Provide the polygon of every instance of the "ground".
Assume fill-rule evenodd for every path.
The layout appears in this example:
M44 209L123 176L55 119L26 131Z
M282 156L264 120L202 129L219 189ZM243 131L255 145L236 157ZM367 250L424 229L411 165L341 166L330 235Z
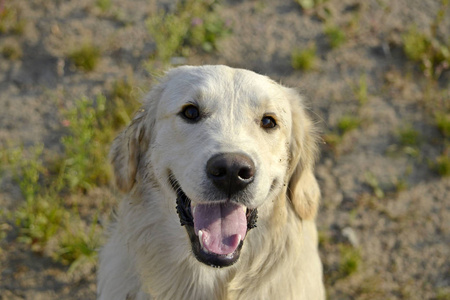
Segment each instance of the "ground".
M448 128L450 109L450 7L447 1L430 0L310 1L228 0L215 7L214 16L224 21L227 32L213 42L213 47L196 47L169 56L171 63L200 64L222 64L249 69L268 76L285 85L300 89L308 104L308 108L322 131L321 156L315 169L322 192L321 207L317 219L327 292L330 299L450 299L450 181L448 167L450 144ZM154 35L148 28L149 20L159 13L176 11L175 1L120 1L2 0L0 5L0 146L4 151L18 145L27 148L42 142L47 153L64 152L61 140L66 130L60 107L72 108L77 98L95 99L99 94L108 95L117 79L132 78L135 93L142 94L149 90L156 74L166 66ZM1 175L0 204L0 299L95 299L95 264L68 273L69 266L44 251L32 251L30 244L22 241L19 226L14 220L14 212L25 202L23 192L13 175L4 170ZM86 210L102 208L101 218L107 219L120 196L109 184L85 190L84 201L93 201L81 207ZM83 44L95 46L101 55L92 71L76 67L72 53ZM423 53L416 62L406 48L408 31L427 36L434 50ZM293 68L293 53L313 48L308 67ZM447 121L446 127L437 121L439 115ZM412 46L419 50L421 43ZM308 3L317 4L310 9Z

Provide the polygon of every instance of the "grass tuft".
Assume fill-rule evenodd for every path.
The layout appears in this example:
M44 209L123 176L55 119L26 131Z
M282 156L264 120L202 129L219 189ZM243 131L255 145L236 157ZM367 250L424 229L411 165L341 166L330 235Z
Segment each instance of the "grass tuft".
M342 245L340 248L340 254L341 258L339 266L339 272L342 277L347 277L357 272L360 267L361 263L361 255L360 250L346 245Z
M420 133L410 125L406 125L398 131L398 135L400 140L400 144L403 146L417 147L420 143Z
M437 113L435 117L435 122L437 127L444 137L449 138L450 136L450 114L441 113Z
M21 15L21 11L18 7L10 6L6 5L0 12L0 34L10 34L21 35L24 33L26 26L26 21Z
M211 52L217 49L217 41L231 32L230 26L217 14L215 1L199 1L189 0L180 2L175 11L167 13L162 11L157 14L150 17L147 21L147 27L156 44L156 53L155 58L165 64L169 63L171 59L176 56L188 56L191 52L200 50L206 52Z
M440 41L434 36L430 36L418 31L416 27L411 27L407 32L403 34L403 50L407 58L414 62L418 62L425 75L430 78L437 78L445 71L450 69L450 44L447 44Z
M66 134L62 139L64 154L44 160L45 149L42 144L27 149L13 148L0 152L1 173L10 172L20 188L25 200L14 213L9 222L17 226L19 233L19 241L29 244L33 251L50 255L57 261L70 265L69 271L88 264L92 266L96 259L96 250L99 245L101 227L97 223L97 217L89 216L89 211L79 212L78 205L83 203L91 188L108 184L111 176L110 167L107 161L109 146L119 127L131 117L126 113L138 105L129 92L131 83L127 81L118 81L111 92L112 98L108 101L104 96L99 96L92 101L87 98L82 98L75 102L75 107L59 112L63 117L62 124L66 130ZM69 202L68 195L75 200Z
M69 54L70 61L72 61L76 68L88 72L93 71L97 65L101 56L100 49L90 44L86 44L77 49L73 51Z
M296 0L296 1L300 6L303 10L309 10L317 7L327 2L329 0Z
M302 49L297 49L292 52L291 57L291 64L294 69L299 70L308 71L313 69L316 67L317 63L316 44L312 44L307 47L308 48Z
M22 50L19 45L10 43L12 44L7 44L3 46L1 50L1 54L7 59L13 60L17 60L21 58L23 54Z
M443 154L437 158L434 167L436 171L437 171L440 176L446 177L450 176L450 155L443 153L445 154Z
M96 6L103 12L107 12L112 6L111 0L96 0Z
M344 115L339 120L337 125L338 129L342 136L351 131L357 128L358 128L361 123L361 119L352 115Z
M342 45L346 42L346 36L344 31L338 27L333 25L330 25L326 27L324 31L329 41L331 48L335 49L336 48L340 47Z
M59 249L55 254L56 259L66 264L71 264L68 273L70 273L82 266L87 265L93 266L95 264L97 257L97 251L100 246L100 234L97 224L97 218L95 217L88 229L79 226L82 224L81 220L77 219L77 214L73 214L70 224L76 224L79 228L76 226L72 226L63 232L59 242Z

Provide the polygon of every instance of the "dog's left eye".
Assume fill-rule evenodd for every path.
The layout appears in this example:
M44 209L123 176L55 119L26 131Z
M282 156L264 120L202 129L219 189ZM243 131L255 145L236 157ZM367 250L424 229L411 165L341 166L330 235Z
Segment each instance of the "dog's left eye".
M274 118L270 116L264 116L261 120L260 125L262 128L267 129L271 129L276 127L277 125L277 124Z
M199 119L200 115L199 108L194 105L191 104L184 107L181 112L182 117L183 117L187 120L193 122L197 121Z

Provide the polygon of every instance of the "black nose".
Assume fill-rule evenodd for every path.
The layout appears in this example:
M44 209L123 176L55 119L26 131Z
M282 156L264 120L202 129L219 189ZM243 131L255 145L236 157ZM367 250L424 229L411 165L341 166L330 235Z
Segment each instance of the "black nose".
M218 189L224 192L229 196L230 196L244 189L247 185L253 181L255 173L255 166L251 158L245 154L235 153L224 153L213 156L207 163L206 171L209 178Z

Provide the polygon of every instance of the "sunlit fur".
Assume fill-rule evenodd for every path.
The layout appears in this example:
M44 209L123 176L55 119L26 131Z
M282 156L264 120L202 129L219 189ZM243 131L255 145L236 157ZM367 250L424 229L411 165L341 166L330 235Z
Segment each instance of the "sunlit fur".
M110 230L108 243L101 249L98 279L98 299L324 299L322 268L317 249L317 232L314 219L317 212L320 193L313 171L317 148L317 135L313 124L306 113L301 97L294 90L281 86L268 78L249 71L221 66L181 67L170 70L144 99L144 103L132 122L114 141L111 152L111 160L115 171L117 186L126 194L119 207L116 221ZM185 228L181 226L175 207L176 194L169 182L169 176L174 176L185 194L195 203L204 203L216 195L205 173L206 161L214 155L226 152L246 153L255 163L256 173L254 180L237 200L251 208L259 208L257 227L248 232L238 261L232 266L219 269L210 267L196 260L191 251L191 246ZM179 114L183 106L192 102L199 106L203 118L195 124L187 123ZM260 126L260 121L266 113L274 114L278 127L268 130Z

